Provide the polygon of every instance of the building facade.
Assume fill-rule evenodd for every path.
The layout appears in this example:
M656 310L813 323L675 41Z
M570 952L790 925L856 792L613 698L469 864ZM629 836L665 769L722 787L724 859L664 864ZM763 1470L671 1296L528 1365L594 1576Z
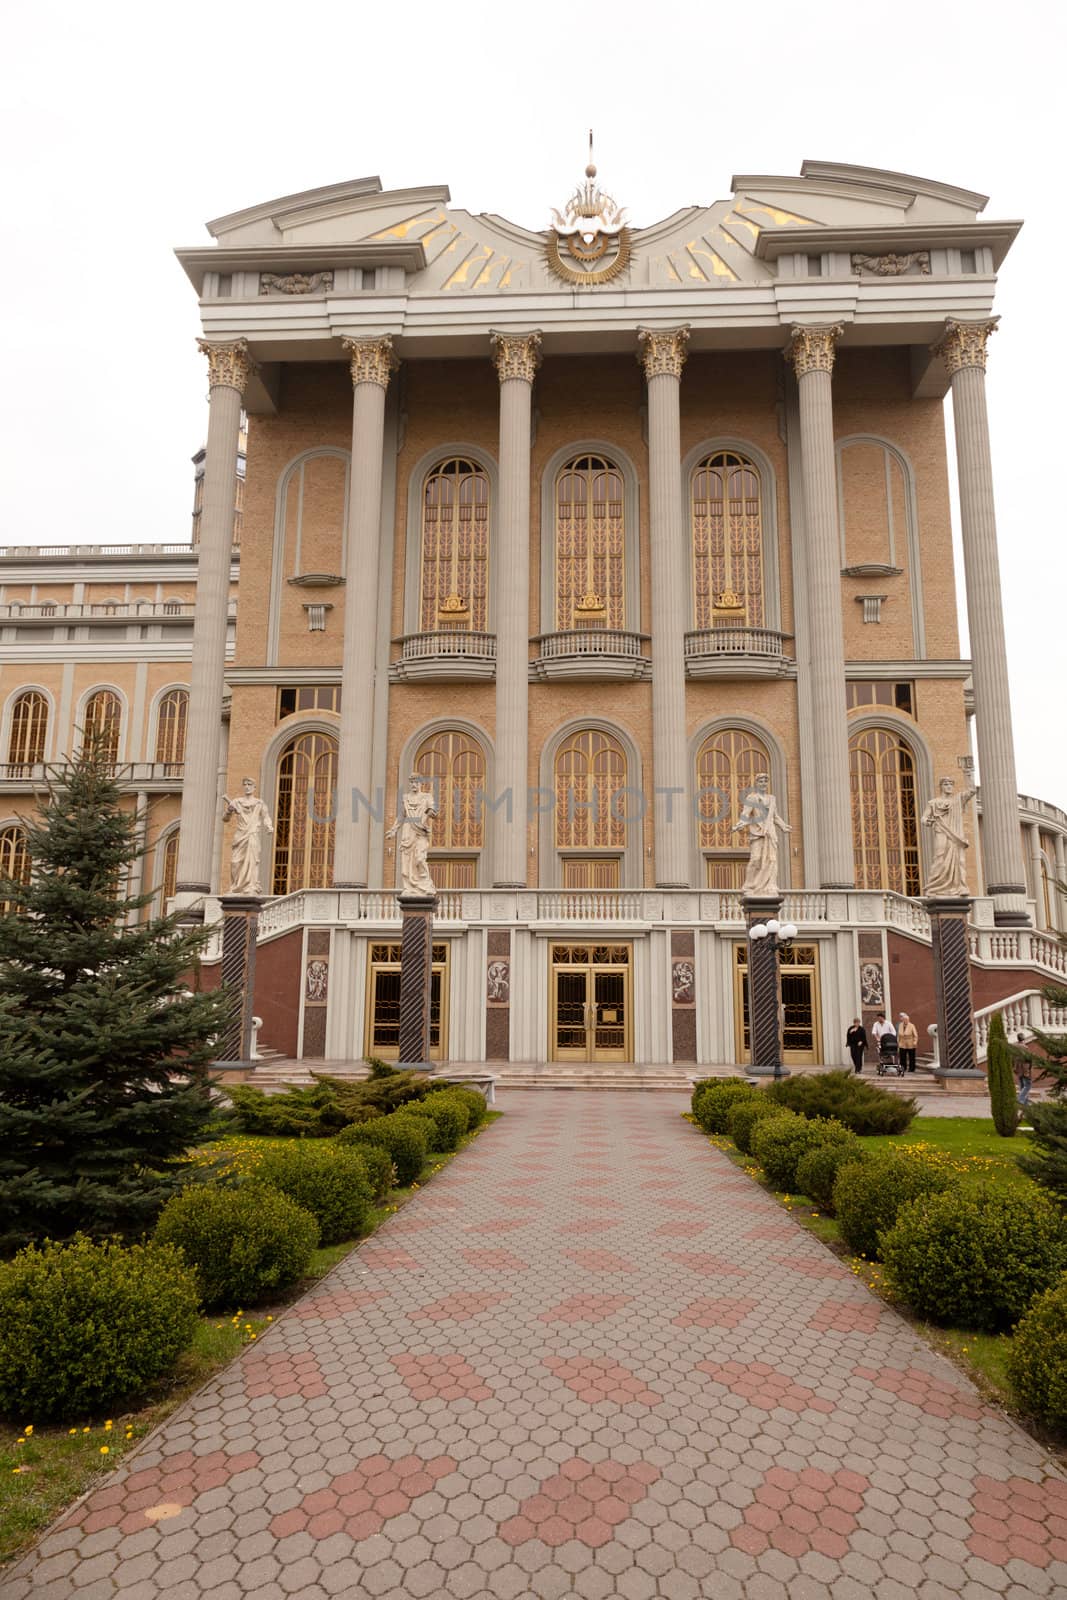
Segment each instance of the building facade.
M1063 926L1067 815L1016 790L984 389L996 274L1020 224L983 220L984 197L922 178L812 162L795 178L737 176L730 199L633 228L592 169L544 233L455 209L443 187L387 192L372 178L268 202L208 224L214 244L178 252L199 297L211 392L207 452L198 457L194 548L8 551L0 559L7 850L13 851L34 768L70 749L80 727L109 717L130 795L147 814L150 871L168 899L215 914L228 884L220 798L252 776L275 821L266 839L256 996L265 1042L289 1055L335 1060L396 1053L399 951L392 827L398 791L415 772L432 784L437 806L429 864L441 895L435 935L435 1054L453 1060L727 1063L745 1059L746 948L739 892L746 857L734 824L752 779L766 772L790 830L779 857L787 914L801 929L783 967L787 1062L838 1061L850 1017L896 1006L933 1021L922 812L945 774L967 789L976 746L983 782L969 855L977 995L997 999L1063 970L1049 927ZM951 385L973 662L959 657L943 400Z

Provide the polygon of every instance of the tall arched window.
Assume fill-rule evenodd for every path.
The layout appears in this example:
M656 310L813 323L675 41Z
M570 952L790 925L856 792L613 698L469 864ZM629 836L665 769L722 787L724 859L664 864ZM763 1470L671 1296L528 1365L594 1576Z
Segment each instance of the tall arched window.
M427 475L423 484L420 608L420 629L425 632L444 630L483 631L487 625L489 517L489 483L485 470L470 460L457 457L438 462Z
M708 456L695 467L691 480L691 501L694 604L694 628L705 629L732 623L750 627L764 627L763 537L761 480L758 468L750 459L732 450L718 450Z
M0 829L0 878L7 878L21 884L28 883L30 876L30 861L26 846L25 832L19 824L11 824ZM12 910L11 901L0 901L0 913L7 914Z
M915 762L911 747L894 731L872 727L853 734L850 741L852 823L857 887L863 889L884 889L911 896L920 894L920 863Z
M18 695L12 707L8 759L11 764L30 766L44 762L49 707L46 696L37 690L28 690Z
M176 828L167 837L163 848L162 867L161 896L164 905L176 894L177 872L180 830Z
M414 769L433 784L438 813L431 827L431 872L439 888L474 887L477 877L477 854L484 844L484 808L486 781L486 763L483 749L473 737L461 730L443 730L429 736L420 744L414 759ZM456 855L438 854L455 851Z
M118 696L110 690L102 689L93 693L85 703L83 718L84 734L87 743L95 737L99 739L103 758L112 764L118 762L121 722L121 703Z
M168 691L160 701L158 711L155 762L165 764L167 777L181 772L184 768L189 694L185 689L175 688Z
M568 736L556 752L554 767L555 787L555 832L557 849L565 850L622 850L625 844L626 810L627 761L622 745L613 737L599 729L582 729Z
M623 479L613 462L599 455L582 454L565 463L557 475L555 490L556 518L556 628L560 631L596 628L622 629L625 625L625 540Z
M335 801L337 758L337 739L323 732L306 732L295 737L285 746L279 762L276 794L273 893L280 896L300 889L328 887L332 877L334 842L333 812Z
M708 887L729 890L741 888L747 858L741 835L730 830L740 814L744 798L760 774L770 775L770 756L760 739L743 729L724 729L711 734L700 747L696 763L696 777L699 800L698 841L706 862L706 883Z

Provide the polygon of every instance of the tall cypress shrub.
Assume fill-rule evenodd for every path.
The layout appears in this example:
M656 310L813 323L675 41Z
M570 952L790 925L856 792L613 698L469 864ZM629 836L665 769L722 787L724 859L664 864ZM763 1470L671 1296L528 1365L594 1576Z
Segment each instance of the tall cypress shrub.
M1004 1137L1014 1136L1018 1122L1018 1115L1012 1055L1006 1036L1002 1014L997 1011L991 1020L987 1048L987 1079L993 1119L997 1134Z

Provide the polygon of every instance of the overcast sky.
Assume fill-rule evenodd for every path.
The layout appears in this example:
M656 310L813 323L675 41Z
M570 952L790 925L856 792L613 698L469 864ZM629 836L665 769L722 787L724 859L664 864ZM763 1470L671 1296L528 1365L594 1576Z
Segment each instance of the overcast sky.
M1050 297L1067 245L1062 167L1064 33L1060 6L900 0L893 7L830 3L579 5L552 0L520 5L282 3L95 6L37 0L7 14L1 74L4 165L0 268L4 289L2 544L187 540L192 486L189 458L204 438L206 384L194 294L172 254L173 246L209 243L203 220L284 194L373 173L388 187L448 183L454 204L541 229L581 175L587 126L595 126L601 180L638 225L727 195L732 172L797 173L803 158L830 159L920 174L989 194L988 217L1027 219L1002 272L997 307L1004 320L990 351L989 394L1020 789L1067 807L1067 743L1063 700L1067 630L1063 576L1064 324Z

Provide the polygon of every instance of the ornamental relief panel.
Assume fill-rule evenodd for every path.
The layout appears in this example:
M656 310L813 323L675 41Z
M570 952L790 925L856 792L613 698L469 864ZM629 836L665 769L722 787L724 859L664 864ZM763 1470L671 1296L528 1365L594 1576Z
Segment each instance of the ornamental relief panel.
M890 253L874 256L857 253L851 254L851 270L854 275L871 274L878 276L931 275L930 252L925 250L904 253Z
M260 274L259 293L262 296L274 294L288 296L306 295L331 290L334 286L334 273L331 269L308 274L296 272L285 275L266 273Z

